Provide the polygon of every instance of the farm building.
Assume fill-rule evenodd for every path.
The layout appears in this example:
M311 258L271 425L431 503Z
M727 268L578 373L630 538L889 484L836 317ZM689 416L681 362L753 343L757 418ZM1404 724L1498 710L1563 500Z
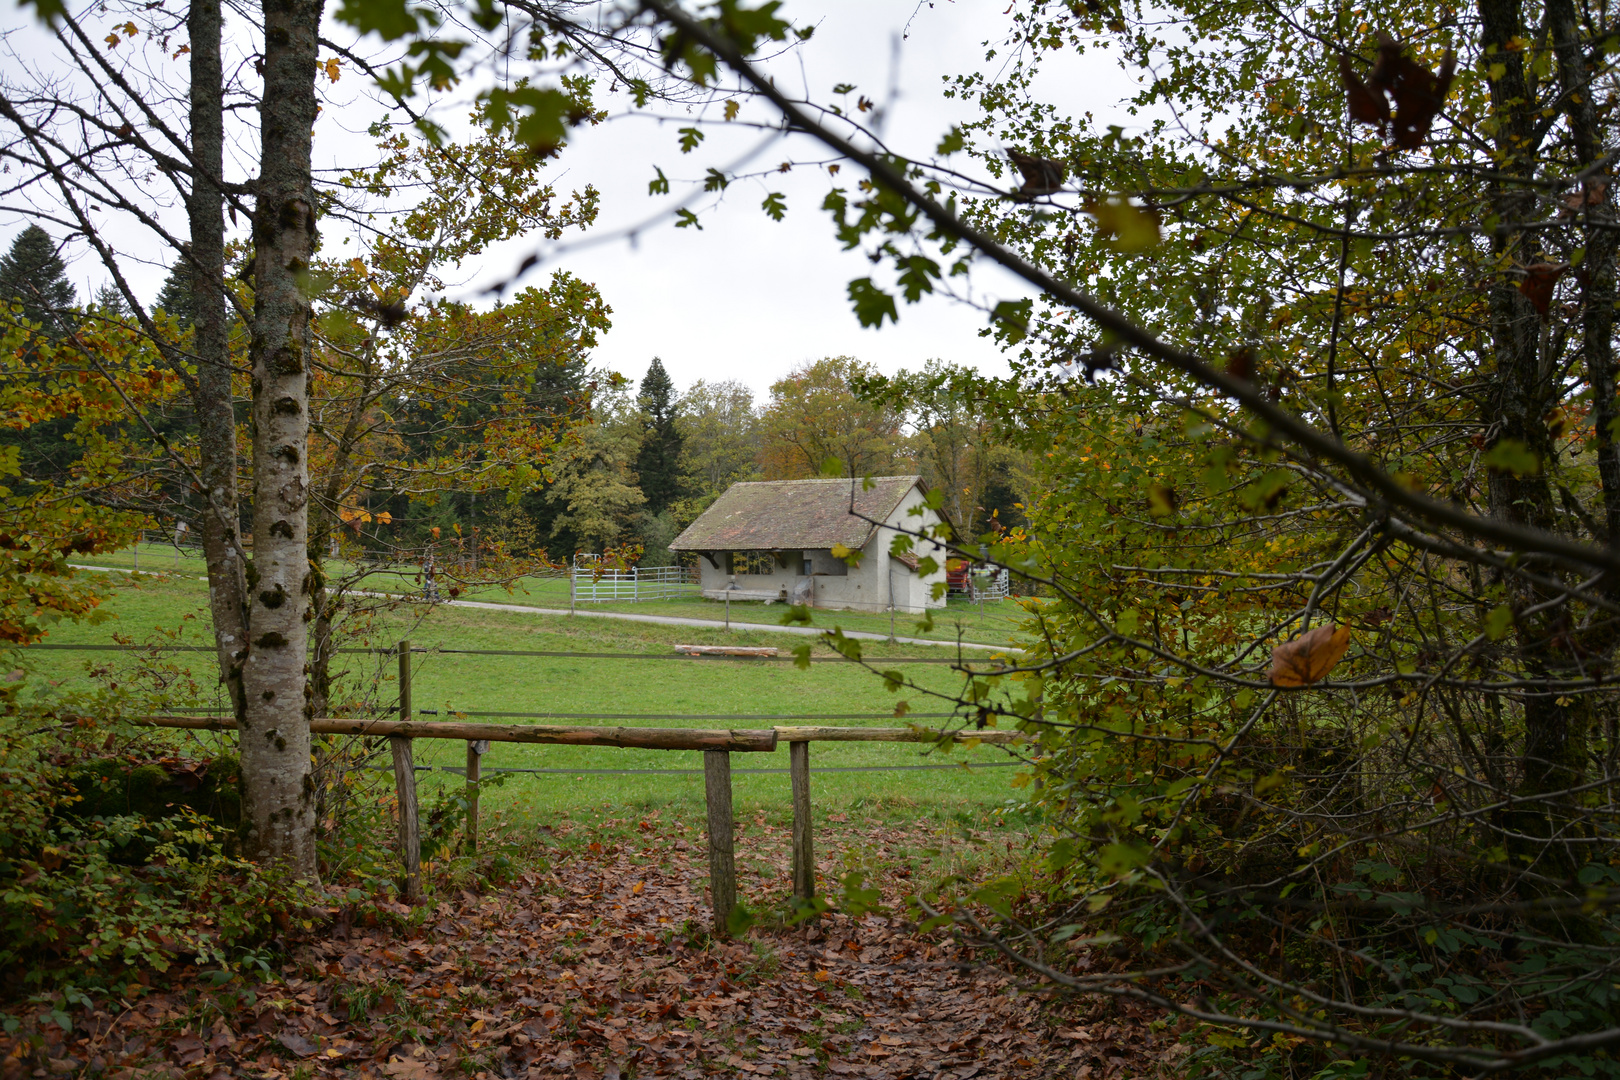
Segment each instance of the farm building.
M909 512L924 505L925 492L917 475L873 478L869 489L860 480L820 479L736 483L670 544L670 551L699 553L700 586L704 597L791 602L835 609L921 613L925 608L944 607L944 598L933 599L932 585L945 580L946 550L930 541L919 540L905 557L892 557L889 548L898 528L913 533L943 520L935 510L924 508L920 517ZM861 553L859 564L851 566L831 553L836 544ZM920 556L931 555L941 567L925 577L916 571Z

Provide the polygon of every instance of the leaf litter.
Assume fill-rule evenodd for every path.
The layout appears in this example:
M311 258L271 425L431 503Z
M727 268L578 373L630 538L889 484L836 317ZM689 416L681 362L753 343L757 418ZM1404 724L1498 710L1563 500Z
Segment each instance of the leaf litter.
M651 1077L869 1078L875 1080L1071 1077L1083 1080L1170 1074L1183 1047L1133 1004L1058 1002L1023 990L1014 976L938 932L922 935L896 915L829 913L802 927L760 926L731 942L708 936L707 849L642 821L640 835L624 843L591 841L479 893L465 888L416 910L388 901L369 909L332 908L327 923L294 945L278 980L227 992L213 989L196 970L134 1002L105 1003L73 1021L71 1033L34 1010L8 1010L23 1026L0 1042L0 1080L79 1074L130 1078L317 1078L612 1080ZM761 910L784 889L787 838L759 820L755 842L739 847L739 880L746 904ZM890 856L918 834L860 822L818 835L823 852L843 848L841 857L818 859L819 875L829 882L865 858ZM902 906L911 869L892 865L878 883L890 912Z

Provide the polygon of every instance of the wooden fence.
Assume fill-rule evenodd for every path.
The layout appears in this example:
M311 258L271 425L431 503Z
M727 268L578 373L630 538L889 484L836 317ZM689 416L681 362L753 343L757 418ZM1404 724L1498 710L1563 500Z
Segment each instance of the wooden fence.
M716 933L725 934L736 897L731 771L731 753L774 752L783 741L789 744L793 815L792 872L794 897L807 902L815 896L813 825L811 816L809 743L816 742L931 742L940 737L915 729L820 726L778 726L760 729L702 729L520 725L416 720L413 713L410 642L399 642L399 720L317 718L311 721L312 733L389 738L399 809L399 845L404 865L403 897L408 904L421 900L419 816L413 746L414 739L446 739L466 742L467 846L476 852L478 829L478 794L482 756L494 742L703 751L712 906ZM235 720L198 716L153 716L136 722L154 726L196 730L233 730ZM1027 740L1017 731L974 731L970 737L988 744L1009 745Z

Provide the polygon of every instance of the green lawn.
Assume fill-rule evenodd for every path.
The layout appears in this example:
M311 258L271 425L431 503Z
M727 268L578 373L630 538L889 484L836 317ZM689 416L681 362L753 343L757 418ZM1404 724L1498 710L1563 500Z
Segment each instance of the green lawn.
M907 665L902 669L920 687L891 695L876 675L848 663L818 663L803 671L792 664L729 660L636 660L460 655L432 651L414 656L413 693L417 709L550 713L788 714L803 721L627 719L563 721L504 719L494 722L756 728L860 713L860 718L827 720L842 725L899 726L891 712L902 697L916 714L949 711L949 704L930 700L924 691L952 693L963 678L945 665ZM776 645L788 650L806 639L783 634L702 629L447 607L390 606L374 600L363 643L387 647L407 635L418 648L607 652L670 656L677 643ZM633 806L701 807L702 775L671 770L701 770L701 755L689 752L496 744L484 761L486 768L561 769L567 773L514 774L486 798L491 814L520 819L572 807ZM812 788L819 809L915 816L976 815L1016 798L1009 784L1019 769L998 768L816 774ZM107 574L106 618L97 625L66 624L51 633L50 644L109 643L117 636L137 644L209 643L205 584L197 579L201 561L182 559L180 573ZM114 680L126 688L163 682L169 706L220 703L210 653L164 651L157 671L142 673L132 654L35 650L22 654L36 692L88 690ZM814 766L837 767L1007 761L1006 753L995 749L955 750L947 760L925 746L822 743L811 751ZM351 695L387 706L397 699L396 660L392 655L344 654ZM789 804L786 772L734 778L738 814L784 815ZM423 740L418 743L418 763L461 766L465 744ZM869 657L951 656L949 648L868 643ZM733 768L787 768L786 745L775 754L735 754ZM229 746L233 735L180 734L207 750ZM583 769L661 769L657 775L598 776ZM458 777L436 772L422 779L426 795ZM636 610L662 610L671 604L643 604ZM142 550L143 571L155 557ZM832 655L817 643L816 655Z
M1015 600L975 603L953 598L945 609L933 611L933 628L920 629L917 616L897 614L891 624L896 634L945 641L959 640L1002 645L1013 641L1018 627L1028 616ZM171 544L149 544L83 560L86 565L131 568L200 577L206 571L197 548L176 550ZM497 585L468 588L459 598L566 610L569 605L569 583L564 577L520 579L511 591ZM580 606L592 610L724 620L725 602L694 598L688 599L594 603ZM813 611L812 626L888 634L892 620L887 613L836 611ZM421 588L410 573L387 571L369 576L363 585L369 591L414 594ZM776 624L786 610L778 604L733 602L730 613L734 621ZM331 565L334 574L352 572L353 564L335 560Z

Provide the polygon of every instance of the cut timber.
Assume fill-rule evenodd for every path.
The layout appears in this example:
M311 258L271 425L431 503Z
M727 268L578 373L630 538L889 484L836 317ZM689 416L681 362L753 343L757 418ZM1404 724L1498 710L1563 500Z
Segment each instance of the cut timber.
M797 900L808 902L815 896L815 872L810 792L809 743L800 741L790 743L790 767L793 815L792 836L792 867L793 895Z
M779 655L779 649L772 647L685 645L678 644L673 647L678 652L694 656L772 657Z
M390 741L399 805L399 842L404 870L402 897L406 904L415 904L421 900L419 815L411 738L391 737Z
M918 731L907 728L884 728L801 726L779 726L774 729L781 741L792 743L816 741L853 742L939 742L941 736L930 731ZM964 743L975 739L984 744L1005 745L1029 741L1029 737L1019 731L987 730L966 730L952 733L952 740L957 743Z
M481 758L489 749L489 742L484 740L467 741L466 750L465 793L467 804L465 843L467 854L476 854L478 846L479 805Z
M733 729L717 730L670 728L533 726L451 722L316 718L309 723L312 733L568 745L581 745L680 750L720 750L744 752L773 752L778 741L775 729ZM131 720L135 724L196 730L236 730L235 720L200 717L157 716Z
M409 737L389 737L399 806L398 840L404 869L403 899L408 905L421 901L419 816L412 742ZM409 640L401 640L398 647L399 707L402 716L410 717L412 708L411 652Z
M721 750L705 751L705 778L711 893L716 936L729 936L729 916L736 902L736 881L734 864L733 813L729 752Z

